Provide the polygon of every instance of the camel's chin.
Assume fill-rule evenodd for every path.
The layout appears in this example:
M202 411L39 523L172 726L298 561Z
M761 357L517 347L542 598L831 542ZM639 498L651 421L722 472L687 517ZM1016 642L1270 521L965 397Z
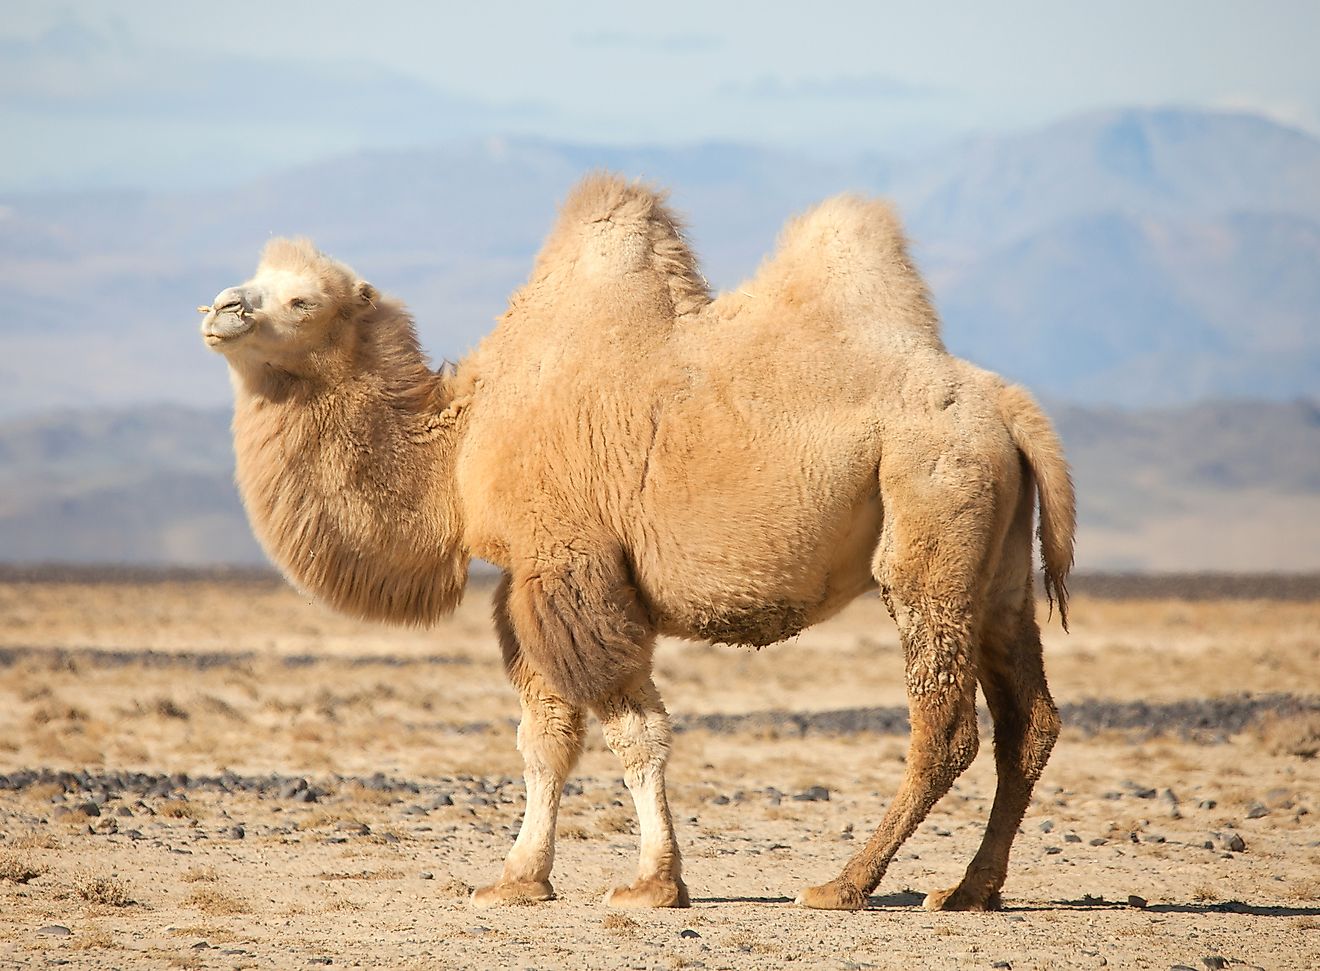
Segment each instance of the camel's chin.
M253 326L248 326L241 329L232 329L209 331L204 331L202 335L207 346L212 349L223 352L235 345L252 332Z

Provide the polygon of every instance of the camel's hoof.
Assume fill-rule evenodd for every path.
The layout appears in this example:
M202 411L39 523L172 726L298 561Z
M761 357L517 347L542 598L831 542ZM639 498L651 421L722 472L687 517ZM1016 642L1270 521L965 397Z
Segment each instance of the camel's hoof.
M824 885L808 888L801 892L796 900L796 904L810 909L845 910L855 911L863 909L867 902L867 896L850 883L842 880L835 880Z
M604 901L607 906L631 909L654 908L686 908L690 906L689 892L681 879L677 879L653 877L637 881L632 885L613 889L606 896Z
M554 896L553 886L547 881L501 881L499 883L479 888L472 893L471 902L474 907L481 909L505 905L521 905L552 900Z
M976 893L966 889L960 884L957 886L928 894L923 903L925 909L931 911L996 911L1001 909L1002 901L999 893L994 891Z

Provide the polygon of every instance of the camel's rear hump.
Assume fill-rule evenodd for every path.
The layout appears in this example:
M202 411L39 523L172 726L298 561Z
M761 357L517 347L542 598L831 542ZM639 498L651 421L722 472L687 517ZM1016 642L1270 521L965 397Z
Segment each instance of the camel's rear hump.
M901 222L891 206L882 200L846 194L831 198L789 222L781 233L777 249L742 290L800 307L823 306L841 328L858 327L887 335L902 335L925 346L943 349L938 320L925 286L910 257Z

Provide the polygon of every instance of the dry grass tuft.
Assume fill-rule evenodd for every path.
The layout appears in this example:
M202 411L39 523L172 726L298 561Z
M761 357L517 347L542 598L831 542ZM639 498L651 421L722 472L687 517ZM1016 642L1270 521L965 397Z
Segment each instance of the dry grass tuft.
M1220 895L1217 889L1209 885L1202 884L1192 889L1191 895L1193 900L1200 903L1215 902L1220 899Z
M162 804L158 810L160 815L172 818L200 819L200 812L192 803L182 799L172 799Z
M166 933L172 937L189 938L199 938L217 942L227 942L237 940L239 935L218 926L204 925L189 925L168 928Z
M109 949L117 946L113 935L107 930L103 928L92 928L77 935L72 944L73 950Z
M376 871L365 870L356 872L323 872L317 875L319 879L330 881L369 881L401 879L404 875L400 870L389 868Z
M1311 712L1284 716L1272 716L1263 720L1258 729L1259 738L1270 754L1281 756L1293 756L1306 760L1315 759L1320 752L1320 713Z
M91 903L115 907L126 907L134 903L128 892L127 885L117 877L88 874L76 875L73 889L82 899Z
M2 853L0 857L0 880L17 884L25 884L43 874L45 869L33 865L27 859L12 853Z
M61 843L54 835L47 833L31 833L19 836L13 840L11 845L15 849L61 849Z
M634 816L631 811L623 807L612 807L600 813L596 821L597 830L604 835L618 834L631 834L633 830Z
M475 888L466 882L451 876L447 880L437 881L435 888L439 895L457 898L465 898L471 895Z
M225 893L213 887L198 887L186 899L183 905L195 908L205 913L215 915L230 915L251 913L251 907L247 901L239 897Z
M602 927L608 931L620 934L629 934L634 933L638 930L640 925L632 918L624 914L616 912L610 912L602 920Z

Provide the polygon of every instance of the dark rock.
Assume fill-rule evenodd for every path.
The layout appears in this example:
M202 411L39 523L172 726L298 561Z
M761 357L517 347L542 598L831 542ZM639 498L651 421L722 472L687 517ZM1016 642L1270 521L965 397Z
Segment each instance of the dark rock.
M1217 806L1217 801L1212 799L1203 799L1198 802L1198 808L1205 810L1214 810Z
M991 964L991 968L996 969L1011 969L1012 967L1011 963L1007 961L996 961Z
M1247 819L1257 819L1269 815L1270 810L1264 805L1260 803L1255 803L1249 809L1246 815Z
M1067 833L1063 838L1066 843L1079 843L1083 842L1081 837L1074 833Z
M808 788L792 797L795 801L829 801L830 797L830 792L827 787L816 785Z
M1050 846L1045 849L1045 853L1048 855L1057 855L1063 852L1061 847L1055 846Z
M310 957L307 963L312 964L329 965L333 964L333 958L326 956Z
M1089 840L1089 845L1099 847L1097 846L1102 846L1108 843L1108 839L1103 837L1097 837Z
M1139 909L1147 908L1148 902L1146 898L1133 894L1128 896L1127 901L1129 906Z
M1221 956L1215 955L1201 957L1201 962L1205 967L1211 971L1219 971L1229 966L1229 961Z
M434 876L432 872L428 871L423 871L419 874L419 878L423 880L433 880Z
M67 926L55 924L39 927L36 933L50 936L65 937L69 936L73 933Z
M696 930L689 928L685 928L679 932L680 938L689 939L694 939L702 937Z
M222 835L232 839L244 839L246 834L245 829L242 825L235 825L222 831Z
M731 801L727 795L720 794L712 798L710 801L713 805L728 805Z
M1238 833L1234 832L1229 835L1225 842L1226 847L1231 851L1235 853L1240 853L1245 851L1247 847L1244 840Z
M455 805L451 793L440 793L431 800L429 804L430 808L438 808Z
M101 814L101 807L97 802L88 800L77 805L76 810L90 817L99 817Z
M1039 824L1039 828L1041 832L1046 833L1052 832L1054 828L1054 824L1052 820L1046 819Z

